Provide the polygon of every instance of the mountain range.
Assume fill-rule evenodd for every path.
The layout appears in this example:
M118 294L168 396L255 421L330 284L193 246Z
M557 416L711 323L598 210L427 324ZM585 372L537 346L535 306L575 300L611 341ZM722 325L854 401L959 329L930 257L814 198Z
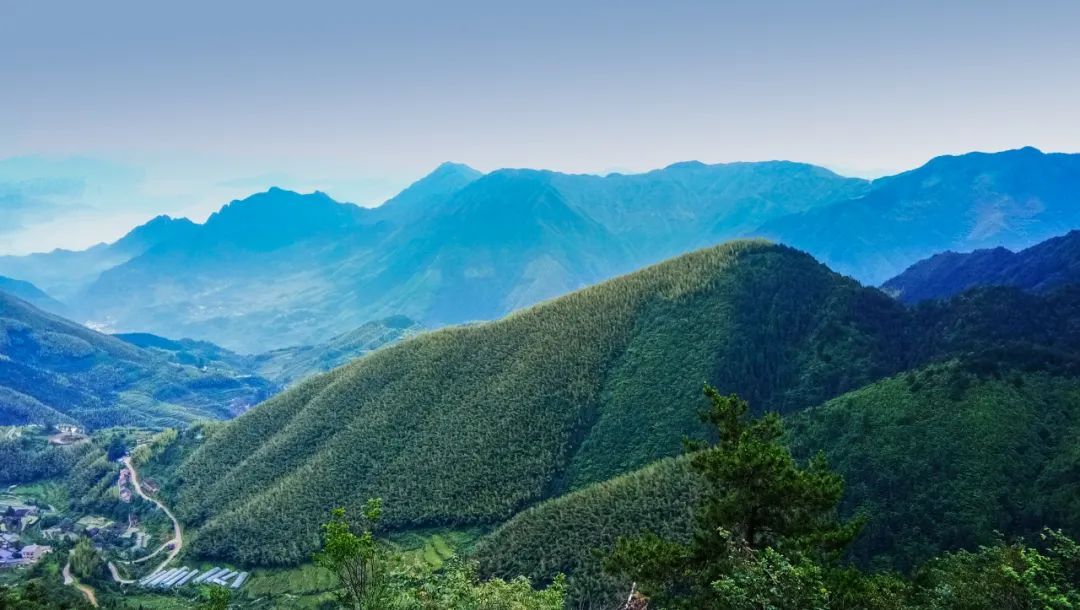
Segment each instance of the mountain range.
M873 181L865 195L768 222L757 231L762 235L807 251L837 271L874 285L884 282L918 260L945 250L966 251L991 247L1022 248L1080 227L1080 154L1046 154L1031 147L997 153L977 153L937 157L917 169Z
M603 482L679 452L684 438L699 435L700 383L748 398L755 408L798 416L829 400L908 370L905 383L939 386L963 397L974 379L1010 380L1013 372L1043 371L1071 380L1077 372L1076 286L1041 296L1010 288L988 287L912 309L876 289L864 287L791 248L758 241L739 241L695 252L521 311L495 322L455 327L419 335L297 386L206 436L175 471L179 514L198 531L192 546L198 554L253 564L288 564L303 560L318 543L318 512L340 504L356 511L366 497L384 498L383 525L393 530L501 523L531 505ZM831 422L822 421L809 450L833 450ZM1015 381L1033 390L1038 380L1026 376ZM949 374L918 372L937 365ZM1066 397L1075 385L1055 386ZM1050 417L1050 411L1036 410L1032 418ZM959 357L966 363L960 370L949 364Z
M1031 291L1046 292L1063 285L1080 282L1080 231L1074 230L1065 235L1047 240L1016 253L1002 247L974 251L969 253L944 252L918 262L882 285L883 290L904 302L915 303L925 300L948 297L973 287L990 285L1013 286Z
M303 195L275 188L229 204L202 224L160 216L117 242L80 253L61 251L24 257L0 257L0 273L32 281L67 304L77 319L113 332L142 332L207 340L245 354L323 341L373 320L404 314L427 327L490 319L667 258L735 237L761 235L804 249L839 271L866 283L879 284L921 258L947 249L964 250L989 246L1024 247L1080 225L1075 185L1080 184L1080 155L1048 154L1029 149L935 158L919 169L872 181L842 177L820 167L784 161L709 165L691 161L640 174L578 175L527 169L507 169L484 174L460 164L445 164L376 209L339 203L322 193Z

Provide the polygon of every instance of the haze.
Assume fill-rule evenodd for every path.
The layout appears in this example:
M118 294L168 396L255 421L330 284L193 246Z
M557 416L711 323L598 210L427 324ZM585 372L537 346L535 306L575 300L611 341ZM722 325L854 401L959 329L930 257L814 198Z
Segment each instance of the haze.
M508 166L541 167L575 172L640 171L688 158L712 162L782 158L818 163L850 175L878 175L912 167L937 154L1034 146L1047 151L1076 151L1080 135L1080 36L1080 4L1064 0L1033 2L671 2L659 16L651 2L312 2L160 3L0 0L0 239L0 254L80 247L113 238L159 212L201 219L228 200L274 185L303 190L321 189L339 199L372 206L447 159L487 170Z

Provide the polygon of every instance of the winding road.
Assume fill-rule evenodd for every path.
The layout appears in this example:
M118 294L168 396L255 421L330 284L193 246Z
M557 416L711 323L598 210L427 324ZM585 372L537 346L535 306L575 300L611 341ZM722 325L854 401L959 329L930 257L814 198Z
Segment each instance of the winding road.
M126 456L121 460L131 473L131 483L138 495L155 504L169 517L173 524L174 536L171 540L166 541L160 548L150 555L135 562L143 561L157 554L172 544L172 548L164 560L151 573L157 573L170 563L182 550L183 542L183 534L181 524L167 507L157 499L147 495L143 490L140 482L138 473L131 461L130 456ZM117 577L114 571L114 579Z
M158 500L146 494L143 490L136 470L129 457L124 457L121 461L131 473L131 484L138 495L158 506L172 521L174 536L149 555L126 563L139 563L150 559L165 550L169 549L167 556L150 574L157 573L164 569L180 552L183 546L183 535L182 526L170 510ZM73 586L80 590L92 606L98 607L95 591L90 587L79 582L71 573L71 561L69 556L68 560L62 571L64 585ZM110 561L107 566L114 581L121 584L129 584L136 581L122 578L114 563Z

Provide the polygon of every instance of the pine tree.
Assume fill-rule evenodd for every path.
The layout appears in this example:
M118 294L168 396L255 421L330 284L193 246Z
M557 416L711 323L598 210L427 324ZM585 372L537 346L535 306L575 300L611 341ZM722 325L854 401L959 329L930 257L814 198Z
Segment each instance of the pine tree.
M706 385L710 408L701 416L719 439L712 448L700 443L688 443L692 466L707 487L696 513L696 531L690 543L667 540L652 534L619 541L607 567L631 579L661 608L700 609L739 606L738 599L748 600L745 607L762 607L752 598L770 590L759 586L762 579L779 579L782 587L772 589L780 608L817 605L822 575L817 566L832 562L860 529L861 520L844 521L837 518L836 507L843 491L842 478L828 470L823 457L817 456L801 467L782 443L783 430L779 416L771 413L755 420L748 417L748 403L734 395L724 396Z

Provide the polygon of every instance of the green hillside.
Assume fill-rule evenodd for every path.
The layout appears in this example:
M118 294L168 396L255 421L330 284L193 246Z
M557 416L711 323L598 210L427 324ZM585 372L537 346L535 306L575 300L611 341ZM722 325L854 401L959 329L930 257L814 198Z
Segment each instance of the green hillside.
M579 603L592 603L598 608L608 608L625 596L628 586L603 571L602 558L613 549L619 536L632 536L649 531L668 538L689 538L693 521L692 509L698 499L699 481L684 457L663 460L640 469L545 502L521 512L481 541L474 553L485 576L515 577L524 574L538 582L548 582L560 573L570 575L569 607L578 607Z
M1024 362L1002 363L990 357L933 365L871 384L790 418L790 442L797 455L807 457L822 449L831 466L846 478L845 512L865 511L870 519L851 552L855 560L881 568L907 569L942 551L993 543L995 531L1033 536L1045 525L1080 533L1080 491L1076 474L1080 468L1080 376L1076 361L1057 359L1043 372L1023 372ZM627 587L602 572L600 557L620 537L648 528L666 536L690 535L694 476L683 459L661 462L615 479L591 486L523 511L482 541L476 553L485 574L505 576L521 574L543 583L561 572L571 575L570 601L611 599Z
M5 293L0 293L0 424L7 424L76 422L85 427L96 428L122 424L153 427L180 426L201 418L224 418L237 414L266 397L271 388L267 381L252 376L239 377L172 363L154 353L48 313Z
M848 489L844 505L848 510L865 509L872 520L851 551L862 563L905 570L943 551L992 543L994 531L1034 536L1043 525L1080 533L1080 443L1080 363L1072 359L1038 365L1039 371L1025 372L1006 364L999 367L992 359L933 366L891 378L845 395L792 420L793 451L806 455L822 449L835 469L845 476Z
M306 558L317 542L317 523L326 507L341 504L354 509L370 495L384 498L384 523L390 528L500 522L530 504L623 473L679 451L682 437L698 430L695 401L703 381L748 397L761 407L791 412L899 370L905 309L882 294L833 273L803 253L762 242L735 242L688 255L488 323L424 334L301 385L237 419L207 441L179 470L180 509L186 521L202 526L192 545L201 554L257 563L290 563Z

